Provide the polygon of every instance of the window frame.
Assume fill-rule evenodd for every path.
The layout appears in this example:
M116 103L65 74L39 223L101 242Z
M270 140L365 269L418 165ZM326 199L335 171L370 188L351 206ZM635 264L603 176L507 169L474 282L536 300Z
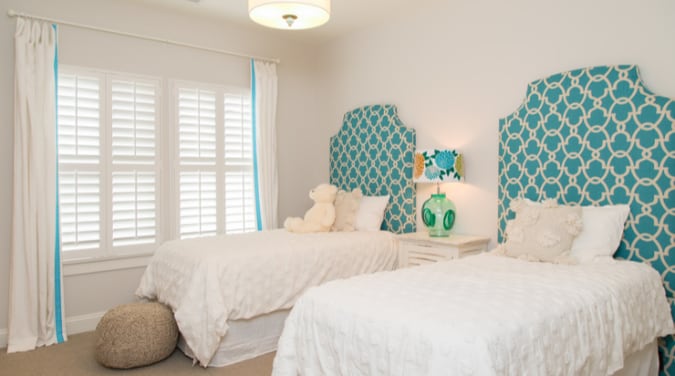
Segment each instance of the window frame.
M225 191L225 172L230 171L240 172L241 168L234 168L225 164L225 133L225 93L251 97L251 89L227 85L220 85L186 80L170 79L169 84L170 97L168 101L170 119L168 123L170 127L168 148L172 151L169 158L170 190L169 196L171 197L169 234L171 239L181 239L180 195L180 172L187 167L180 164L179 115L179 93L180 89L205 90L215 92L216 134L216 144L215 167L195 165L187 168L195 171L208 169L214 171L216 175L216 235L226 234L225 219L227 213ZM251 173L255 174L253 166L250 167ZM256 231L256 228L250 231Z
M163 212L162 202L164 195L162 191L163 181L161 156L164 152L164 145L162 128L164 123L163 79L158 77L61 64L59 68L58 74L69 74L77 76L86 76L97 77L99 84L99 158L98 169L91 165L72 163L73 169L81 168L99 172L99 247L79 250L61 251L61 255L64 263L78 264L84 261L108 261L112 259L135 257L151 254L166 239L161 220ZM154 86L155 109L154 149L155 147L154 166L136 171L153 171L155 178L155 231L154 242L141 244L113 246L113 220L112 215L113 201L113 188L112 179L114 171L124 171L124 165L129 168L130 164L122 164L113 165L112 146L112 83L115 80L133 81ZM60 174L64 166L59 159L58 169ZM59 207L61 207L61 198L59 194Z
M99 188L99 247L80 250L60 251L64 266L64 275L75 275L122 269L144 267L159 245L170 239L180 239L180 198L179 139L178 116L179 110L178 89L183 88L215 91L216 95L216 163L213 169L216 173L216 234L226 233L225 225L227 212L225 190L225 174L229 171L254 173L253 164L249 167L227 166L225 158L225 98L226 94L251 98L251 88L174 79L71 65L61 64L58 73L79 76L97 77L99 85L99 167L91 165L85 168L100 173ZM112 115L112 84L114 80L130 81L153 85L155 92L154 167L147 168L132 164L113 164L112 145L113 140ZM112 180L114 171L152 171L155 175L155 239L154 243L113 246L113 191ZM245 230L256 231L257 227L250 228L243 223ZM252 117L253 104L249 102L249 109ZM61 161L59 161L59 171L64 171ZM74 164L64 170L78 168ZM249 115L243 110L244 120ZM255 143L252 139L251 149L254 154L253 147ZM256 203L253 198L254 212Z

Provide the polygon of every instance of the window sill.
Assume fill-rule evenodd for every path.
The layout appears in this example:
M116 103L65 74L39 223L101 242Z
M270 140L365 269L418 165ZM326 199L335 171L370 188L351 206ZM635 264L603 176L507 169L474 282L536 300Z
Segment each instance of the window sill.
M117 256L86 258L72 259L63 261L63 276L71 276L111 271L136 268L146 267L152 257L152 253L142 253L140 254Z

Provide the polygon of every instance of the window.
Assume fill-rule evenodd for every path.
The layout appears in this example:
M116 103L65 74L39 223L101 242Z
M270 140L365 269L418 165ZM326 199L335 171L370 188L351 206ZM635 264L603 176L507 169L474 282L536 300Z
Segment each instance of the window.
M158 193L156 187L159 176L157 139L159 98L159 80L149 79L61 66L58 81L58 110L59 200L62 247L66 258L89 256L102 256L154 249L158 241Z
M155 144L156 128L156 101L157 89L156 84L131 80L114 79L110 81L111 93L111 154L112 164L111 168L112 180L112 247L141 244L154 244L156 240L156 194L155 189L157 176Z
M187 238L227 233L239 233L257 230L254 191L253 142L250 90L246 89L219 87L183 82L170 82L172 103L164 109L173 115L162 116L161 95L162 81L158 79L72 67L61 67L58 79L58 112L59 200L62 249L65 259L106 257L153 252L162 241L175 238ZM161 118L170 119L169 127L161 127ZM169 169L169 173L161 174L161 167Z
M175 157L177 214L177 236L184 238L213 235L217 233L238 233L256 230L253 171L253 147L250 92L246 90L174 82L174 94L176 103L175 126Z
M236 233L254 231L258 228L255 216L253 163L253 147L251 113L251 96L247 92L246 95L224 94L224 154L225 173L224 192L226 205L225 220L225 229L227 233Z
M59 198L61 237L63 251L73 251L99 248L101 240L101 172L100 143L101 101L100 96L102 76L96 75L81 75L60 73L58 79L58 142L59 164Z

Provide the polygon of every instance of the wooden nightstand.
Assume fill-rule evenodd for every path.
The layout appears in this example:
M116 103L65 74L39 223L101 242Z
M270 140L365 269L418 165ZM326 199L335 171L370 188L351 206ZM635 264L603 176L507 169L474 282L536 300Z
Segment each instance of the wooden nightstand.
M426 231L420 232L404 234L398 236L399 244L399 267L415 266L438 261L456 259L486 251L490 238L480 236L458 235L452 234L448 237L430 237Z

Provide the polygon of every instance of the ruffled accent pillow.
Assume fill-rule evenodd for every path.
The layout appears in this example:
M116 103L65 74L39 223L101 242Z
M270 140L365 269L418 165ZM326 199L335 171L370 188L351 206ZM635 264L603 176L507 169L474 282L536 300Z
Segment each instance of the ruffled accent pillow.
M623 204L610 204L601 206L581 206L582 212L583 230L574 240L571 247L570 255L581 263L601 261L604 259L612 259L615 253L620 245L623 235L625 223L630 213L630 209L629 205ZM551 201L549 200L540 203L524 199L525 204L532 206L543 205Z
M334 204L336 213L336 218L331 228L331 231L355 231L356 216L359 210L360 203L363 196L362 192L360 188L356 188L351 192L347 192L343 190L338 191Z
M508 221L506 227L506 241L497 252L511 257L534 261L570 264L575 264L577 260L570 256L571 247L575 237L579 235L583 229L582 210L580 206L558 206L555 201L546 201L540 205L535 206L526 204L523 200L515 200L511 202L510 208L516 213L515 219Z

